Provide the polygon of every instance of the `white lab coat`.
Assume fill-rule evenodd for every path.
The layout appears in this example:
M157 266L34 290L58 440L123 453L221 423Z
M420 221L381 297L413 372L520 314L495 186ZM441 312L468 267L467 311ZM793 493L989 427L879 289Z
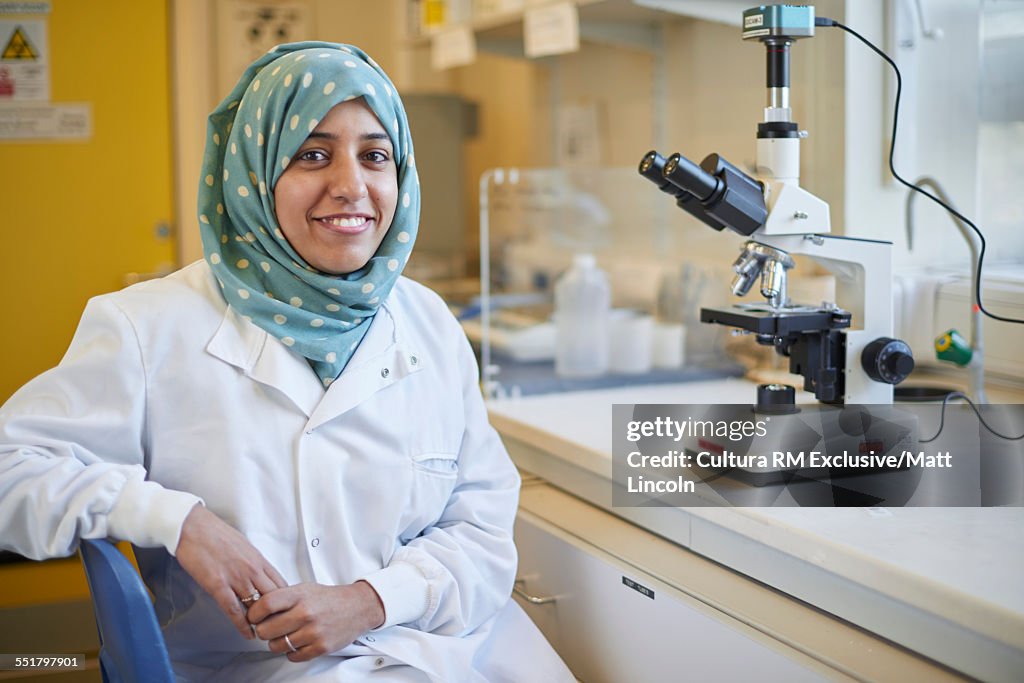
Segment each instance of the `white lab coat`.
M170 276L91 300L62 364L21 388L0 411L0 545L37 559L72 554L80 538L114 537L135 543L140 567L153 593L175 669L183 678L286 679L307 671L319 680L351 680L341 670L371 658L382 671L401 663L445 681L507 680L570 681L569 672L509 597L517 561L511 533L518 497L519 478L487 416L477 385L475 360L462 331L438 296L408 279L399 279L342 375L325 391L305 360L227 306L207 265L202 260ZM347 584L363 578L375 587L385 606L387 623L330 658L299 666L266 653L264 642L245 640L173 558L184 519L198 500L245 535L290 583Z

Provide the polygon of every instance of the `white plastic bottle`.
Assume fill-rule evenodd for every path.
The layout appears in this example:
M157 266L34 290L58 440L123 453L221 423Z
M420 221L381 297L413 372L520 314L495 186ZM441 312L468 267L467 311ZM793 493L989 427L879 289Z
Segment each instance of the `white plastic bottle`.
M576 254L572 266L555 283L556 348L555 359L555 370L557 375L568 378L587 378L602 375L608 370L609 354L609 329L610 289L607 277L597 266L594 256L590 254Z

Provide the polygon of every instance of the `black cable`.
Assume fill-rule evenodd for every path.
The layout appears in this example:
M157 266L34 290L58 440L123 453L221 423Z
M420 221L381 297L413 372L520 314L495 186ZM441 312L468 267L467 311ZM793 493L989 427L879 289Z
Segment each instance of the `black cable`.
M941 407L939 428L935 435L929 439L919 441L919 443L928 443L938 438L944 427L945 410L948 402L952 399L963 399L968 403L978 417L980 423L991 433L999 438L1010 441L1015 441L1024 439L1024 433L1018 436L1013 437L1004 435L997 432L990 426L986 423L975 403L968 396L961 392L951 392L945 396Z
M981 244L978 260L978 273L975 284L975 294L979 310L987 316L996 320L1013 323L1024 324L1024 319L1019 319L1001 316L990 312L983 306L981 294L982 266L986 249L986 241L982 233L973 222L937 197L917 186L904 180L896 171L893 163L899 110L899 106L902 87L902 79L899 69L892 59L881 50L854 30L832 19L821 17L815 17L815 26L838 27L854 36L883 58L893 69L896 75L897 85L893 119L892 134L889 153L889 167L892 174L902 184L935 202L968 225L978 235Z

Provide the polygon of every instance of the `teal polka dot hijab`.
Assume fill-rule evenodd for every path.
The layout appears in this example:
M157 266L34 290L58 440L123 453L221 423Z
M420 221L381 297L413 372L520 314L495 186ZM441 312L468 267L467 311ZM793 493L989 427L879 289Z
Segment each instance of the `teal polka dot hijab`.
M326 387L338 377L366 333L379 306L395 284L410 255L418 228L420 197L410 131L404 107L391 81L375 62L357 47L323 42L306 42L280 45L250 65L235 88L208 118L207 139L198 196L198 210L204 255L220 284L226 301L241 314L305 358ZM362 269L341 276L323 273L309 265L287 242L277 222L273 190L292 157L318 123L336 104L362 96L390 136L395 155L399 193L394 219L376 253Z

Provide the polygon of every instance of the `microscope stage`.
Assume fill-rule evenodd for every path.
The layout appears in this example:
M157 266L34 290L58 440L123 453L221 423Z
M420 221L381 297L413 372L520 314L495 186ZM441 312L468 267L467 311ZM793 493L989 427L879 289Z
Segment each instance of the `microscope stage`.
M756 334L774 337L785 337L793 333L801 333L846 328L850 326L851 316L849 312L839 309L818 308L802 306L795 307L773 308L763 304L742 304L723 308L701 308L701 322L721 324L746 330Z

